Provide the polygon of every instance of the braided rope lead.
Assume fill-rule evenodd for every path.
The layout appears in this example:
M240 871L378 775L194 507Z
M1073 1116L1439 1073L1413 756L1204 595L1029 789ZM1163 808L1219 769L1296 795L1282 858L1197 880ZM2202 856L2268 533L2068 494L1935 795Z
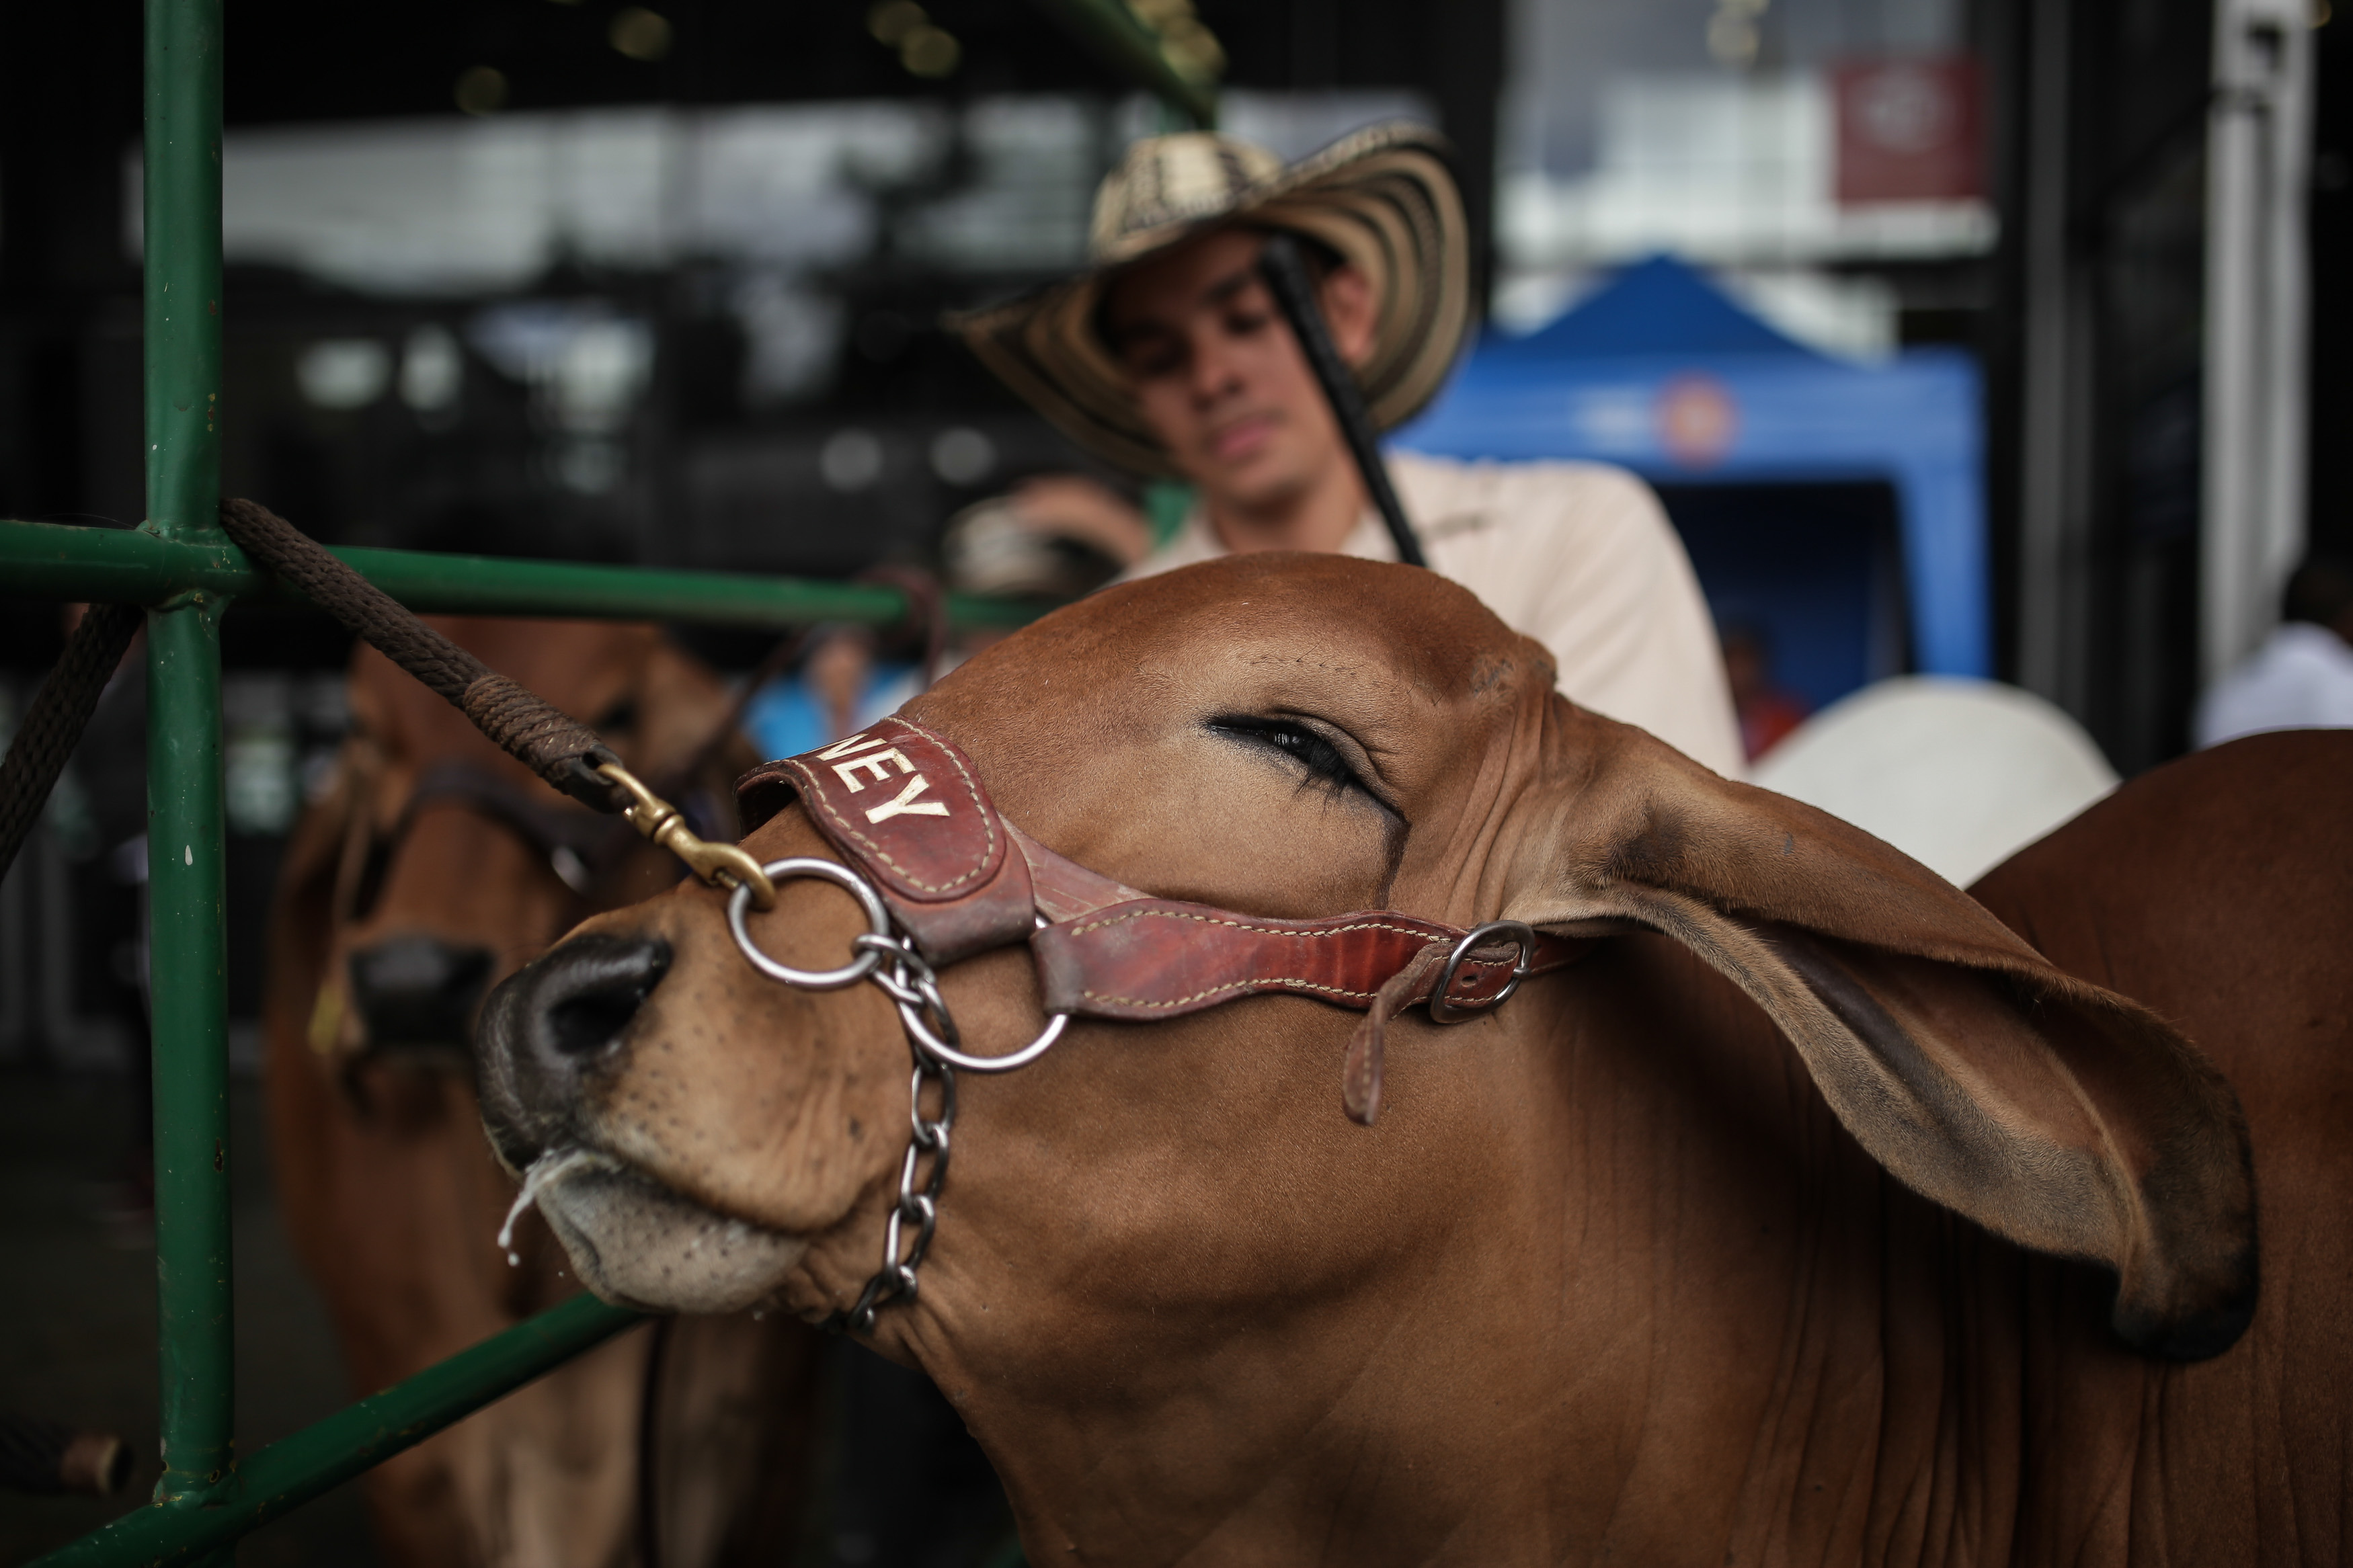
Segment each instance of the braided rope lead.
M258 564L299 591L427 687L459 709L482 732L554 787L603 812L620 812L630 803L627 795L596 770L620 761L591 730L507 679L438 632L287 521L252 500L237 498L221 503L223 529Z
M30 831L112 676L144 618L138 605L98 604L90 605L29 708L0 765L0 876L5 876Z

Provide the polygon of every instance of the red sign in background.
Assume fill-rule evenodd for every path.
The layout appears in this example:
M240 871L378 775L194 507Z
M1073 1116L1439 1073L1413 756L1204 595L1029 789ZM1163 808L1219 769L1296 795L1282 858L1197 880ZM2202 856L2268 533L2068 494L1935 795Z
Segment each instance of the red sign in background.
M1836 196L1841 205L1970 199L1984 195L1980 73L1975 61L1965 57L1844 61L1831 68L1836 125Z

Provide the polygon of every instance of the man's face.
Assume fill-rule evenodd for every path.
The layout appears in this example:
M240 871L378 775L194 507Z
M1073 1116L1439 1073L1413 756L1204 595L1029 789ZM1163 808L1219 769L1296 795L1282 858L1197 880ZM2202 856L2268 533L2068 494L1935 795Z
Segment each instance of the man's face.
M1146 418L1186 472L1217 501L1249 511L1276 506L1306 489L1345 455L1333 415L1293 336L1256 270L1262 236L1229 228L1203 235L1139 266L1114 283L1104 311L1105 323ZM1343 359L1357 364L1369 353L1374 310L1369 285L1360 271L1341 266L1325 276L1320 290L1324 312Z

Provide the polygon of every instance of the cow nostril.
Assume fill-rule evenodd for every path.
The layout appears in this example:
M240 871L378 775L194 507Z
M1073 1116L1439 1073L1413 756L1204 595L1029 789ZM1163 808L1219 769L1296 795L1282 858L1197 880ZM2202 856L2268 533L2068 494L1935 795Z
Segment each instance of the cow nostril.
M649 988L632 987L603 994L572 997L550 1008L547 1018L550 1043L558 1052L569 1056L582 1056L600 1051L615 1040L642 1004Z
M671 957L668 944L656 941L629 942L605 936L583 937L549 955L542 981L540 1037L545 1048L557 1058L574 1062L606 1051L615 1043L666 973Z

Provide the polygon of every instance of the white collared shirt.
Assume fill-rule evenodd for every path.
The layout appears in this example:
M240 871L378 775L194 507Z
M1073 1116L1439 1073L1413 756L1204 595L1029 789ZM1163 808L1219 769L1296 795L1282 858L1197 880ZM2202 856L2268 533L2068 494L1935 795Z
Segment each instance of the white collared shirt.
M2280 626L2253 655L2212 686L2200 704L2195 727L2197 746L2203 748L2250 734L2284 729L2353 727L2353 648L2328 628L2297 621Z
M1432 569L1469 589L1512 628L1543 644L1556 659L1557 689L1582 707L1642 727L1726 777L1743 777L1742 751L1717 637L1687 556L1655 495L1637 477L1611 466L1577 462L1462 462L1401 452L1388 454L1391 477ZM1126 574L1133 579L1227 554L1198 506L1170 542ZM1395 546L1377 512L1367 510L1343 544L1340 552L1366 559L1396 561Z

